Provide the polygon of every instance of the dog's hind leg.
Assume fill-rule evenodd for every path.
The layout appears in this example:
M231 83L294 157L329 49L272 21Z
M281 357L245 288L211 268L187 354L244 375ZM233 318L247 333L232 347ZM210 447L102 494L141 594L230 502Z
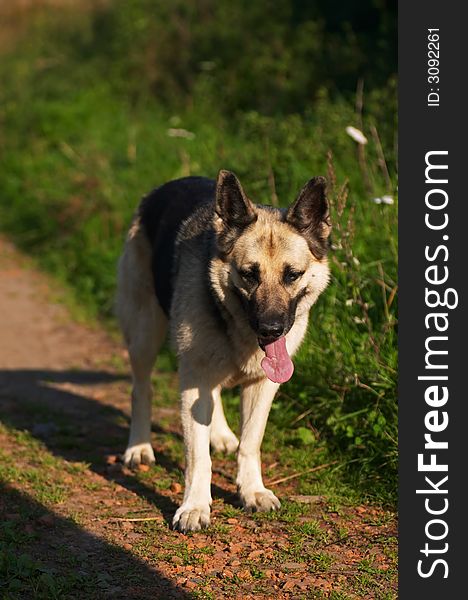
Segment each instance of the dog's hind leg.
M242 428L238 454L238 464L237 485L239 494L245 509L249 511L268 511L280 508L280 503L277 497L264 486L262 478L260 449L268 417L272 402L279 385L265 378L261 381L243 387L241 395L241 416Z
M131 363L133 380L132 399L132 411L129 441L124 456L124 464L134 469L141 463L150 465L155 463L154 453L151 444L151 401L152 397L151 374L157 354L165 338L167 326L164 314L158 314L161 309L158 305L151 310L141 310L135 324L135 328L132 333L128 349Z
M213 401L214 403L210 436L210 444L215 451L233 453L237 450L239 443L237 438L229 427L225 417L223 408L220 388L216 388L213 392Z
M128 445L123 458L125 465L135 468L140 464L153 464L155 460L151 442L151 373L158 352L165 338L167 329L167 319L157 301L152 280L151 267L151 250L136 219L130 231L125 248L119 264L119 272L117 296L117 315L128 348L132 371L133 384L132 393L132 415Z

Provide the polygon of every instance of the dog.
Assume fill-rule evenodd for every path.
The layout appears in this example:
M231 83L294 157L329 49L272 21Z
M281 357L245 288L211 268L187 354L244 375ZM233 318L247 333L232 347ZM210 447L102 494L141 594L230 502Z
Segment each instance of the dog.
M188 177L168 182L142 199L130 228L118 269L117 315L128 349L133 378L131 423L128 446L123 457L124 464L134 469L141 463L150 465L156 462L150 440L151 416L151 373L156 357L169 329L171 341L178 355L182 422L185 446L185 491L183 501L174 516L173 526L182 532L195 531L210 525L211 469L210 446L218 451L237 452L237 489L246 511L268 511L280 508L279 499L263 485L260 449L271 404L280 384L291 378L294 369L291 357L298 348L306 332L310 309L329 282L327 255L331 226L324 177L311 178L287 210L254 204L246 195L238 179L232 172L221 170L216 181L202 177ZM221 400L221 389L241 386L241 432L239 441L227 424Z

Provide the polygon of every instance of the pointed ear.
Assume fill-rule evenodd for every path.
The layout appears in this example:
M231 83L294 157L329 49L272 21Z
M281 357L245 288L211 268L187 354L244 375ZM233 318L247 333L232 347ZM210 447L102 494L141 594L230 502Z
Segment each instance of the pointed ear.
M233 172L222 170L218 174L216 189L216 202L215 209L218 216L224 221L226 225L235 226L246 226L255 220L256 216L254 206L246 196L239 181Z
M233 172L221 170L217 179L215 205L215 228L218 238L218 246L221 252L226 254L230 252L235 241L246 227L257 219L257 214L254 206L245 194L239 181Z
M296 200L288 209L286 215L285 220L305 237L309 245L311 252L319 259L323 258L327 252L329 244L328 239L331 229L328 202L326 196L326 179L323 177L314 177L308 181L299 194Z

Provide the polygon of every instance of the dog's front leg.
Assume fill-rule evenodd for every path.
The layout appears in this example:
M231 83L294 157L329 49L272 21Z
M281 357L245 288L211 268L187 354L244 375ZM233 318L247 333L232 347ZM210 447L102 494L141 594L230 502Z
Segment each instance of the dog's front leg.
M238 466L237 485L239 494L246 511L266 511L280 509L280 503L277 497L264 486L262 478L260 449L272 401L279 386L266 378L259 382L243 387L241 395L241 416L242 428L238 454Z
M193 377L185 375L180 371L181 387L182 421L184 433L186 463L185 468L185 490L183 502L173 518L173 527L183 532L195 531L208 526L210 522L211 489L210 431L213 409L213 389L207 384L198 382L194 384Z

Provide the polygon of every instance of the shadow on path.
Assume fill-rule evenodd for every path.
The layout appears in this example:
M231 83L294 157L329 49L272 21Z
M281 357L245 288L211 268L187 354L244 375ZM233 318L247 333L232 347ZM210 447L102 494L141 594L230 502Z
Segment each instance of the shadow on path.
M120 454L125 449L128 437L129 416L118 407L92 397L96 389L84 396L82 389L69 389L74 386L100 386L119 382L129 381L128 377L105 371L83 370L21 370L0 370L0 420L16 429L28 431L43 442L54 455L73 461L89 463L91 470L109 480L115 481L127 489L137 494L159 509L167 523L171 523L177 505L168 497L146 485L133 475L119 473L109 474L105 462L105 455ZM159 448L156 453L156 462L170 474L179 476L184 467ZM237 497L229 491L213 484L213 495L235 505ZM168 431L158 426L152 426L156 433L173 435L180 439L180 434ZM109 391L105 390L101 395L109 397ZM122 395L122 391L117 390L118 395Z
M145 600L164 599L190 600L193 596L174 585L169 579L128 552L85 531L70 520L56 515L31 498L0 482L0 558L0 593L1 597L42 598L83 598L100 600L104 598Z

